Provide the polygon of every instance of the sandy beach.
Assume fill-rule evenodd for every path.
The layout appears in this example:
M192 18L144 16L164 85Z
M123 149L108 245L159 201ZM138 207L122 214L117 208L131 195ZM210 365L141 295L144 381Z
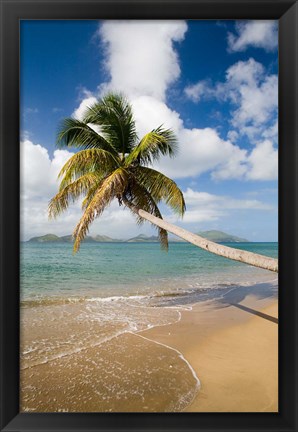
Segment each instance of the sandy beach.
M159 326L138 332L126 332L104 343L77 350L70 355L57 356L42 363L23 368L21 372L21 410L37 412L162 412L177 411L200 412L278 412L278 342L277 301L275 296L266 296L265 285L233 290L222 299L206 301L180 309L180 319L172 324ZM85 320L74 331L85 326L87 331L96 332L96 327L86 327L90 324ZM66 337L61 326L61 337ZM43 335L46 328L39 328ZM33 314L29 308L26 313Z
M277 301L271 298L260 300L253 296L248 296L240 303L222 307L211 302L205 305L197 304L191 312L184 312L180 322L166 327L156 328L142 333L147 337L173 347L181 352L194 369L201 382L201 387L195 398L185 411L192 412L278 412L278 329L277 320L278 308Z

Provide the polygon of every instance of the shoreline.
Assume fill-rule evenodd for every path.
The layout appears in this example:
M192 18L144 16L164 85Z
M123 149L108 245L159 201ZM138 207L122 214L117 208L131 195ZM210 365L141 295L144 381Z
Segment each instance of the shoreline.
M193 400L183 411L188 412L278 412L278 303L276 298L257 299L255 295L249 295L242 302L223 306L216 306L216 301L194 304L192 311L181 311L181 321L162 327L157 327L139 332L153 342L157 342L178 350L192 367L200 382L200 388Z
M21 410L39 412L168 412L173 411L196 412L278 412L278 397L277 308L276 292L267 283L253 286L233 287L221 297L191 304L154 307L150 311L155 314L178 312L180 318L169 324L162 324L139 331L125 331L106 342L76 350L72 353L48 359L46 363L34 365L21 371ZM78 325L73 321L75 335L82 327L94 338L98 332L96 323L87 318ZM62 340L67 341L67 335L62 331ZM79 304L74 307L77 312L81 310ZM53 311L53 305L45 308ZM49 334L56 335L53 330Z

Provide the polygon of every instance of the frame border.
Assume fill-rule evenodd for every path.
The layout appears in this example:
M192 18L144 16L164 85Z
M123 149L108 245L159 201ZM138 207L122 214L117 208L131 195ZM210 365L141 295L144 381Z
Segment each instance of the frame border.
M297 270L295 265L298 260L296 223L298 212L297 188L298 106L298 2L291 0L182 0L86 0L0 0L1 44L1 85L0 116L1 120L0 165L1 198L0 205L0 271L1 275L0 297L1 317L0 372L1 380L0 431L96 431L188 431L192 430L209 431L274 431L293 432L298 430L298 374L297 351L298 347L297 292ZM19 414L19 233L20 211L19 197L20 187L19 162L20 158L19 141L19 19L118 19L279 19L279 142L284 146L279 149L279 239L279 284L281 288L279 298L279 413L138 413L134 414L124 413L79 413Z

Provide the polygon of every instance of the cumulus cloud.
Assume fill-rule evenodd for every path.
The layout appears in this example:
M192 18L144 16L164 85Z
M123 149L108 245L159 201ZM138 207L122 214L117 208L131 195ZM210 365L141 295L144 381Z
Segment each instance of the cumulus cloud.
M179 77L180 71L179 62L174 43L182 40L187 29L186 23L182 21L161 22L113 21L106 21L100 27L98 32L106 50L105 67L110 77L109 81L99 86L99 95L108 90L125 92L132 104L138 132L140 137L150 130L160 125L174 129L179 141L179 156L173 159L164 158L155 166L176 179L196 176L209 171L214 179L219 180L232 178L239 179L249 179L248 170L253 166L247 151L237 146L237 139L244 134L254 137L266 121L270 120L277 107L277 80L276 76L266 76L262 65L251 58L246 62L238 62L227 70L226 82L213 84L207 80L185 90L189 97L196 101L206 96L229 101L234 107L232 114L232 130L227 139L223 139L214 128L187 128L178 112L170 108L166 102L166 92L170 85ZM75 112L77 118L96 95L88 93Z
M90 97L83 99L80 104L78 108L76 109L75 110L72 115L75 119L81 120L87 108L93 105L97 100L98 99L94 96L90 96Z
M38 144L36 145L30 140L21 141L21 175L22 179L21 186L21 192L25 195L32 197L42 198L46 195L47 199L49 195L53 194L57 185L57 177L59 172L63 165L69 158L73 154L65 150L57 150L54 152L54 156L52 160L50 158L47 149Z
M81 88L80 91L80 96L81 101L79 106L75 109L71 116L75 118L76 119L81 120L87 108L93 105L97 100L96 95L95 95L91 92L85 88Z
M187 210L183 219L183 223L188 223L211 222L227 217L234 211L243 210L247 211L252 210L256 210L269 211L274 210L272 206L255 199L235 199L229 196L218 195L200 191L197 191L191 188L187 188L184 194ZM172 214L169 218L172 222L178 222L178 219Z
M235 26L235 33L229 32L227 40L228 40L228 50L232 52L237 52L246 50L249 47L262 48L267 51L271 51L277 48L278 44L278 26L277 21L259 21L252 20L248 21L238 21Z
M234 145L233 152L225 164L221 166L216 166L212 173L213 178L219 180L234 178L240 178L248 180L277 180L278 172L277 166L278 154L276 146L278 139L278 75L266 75L263 65L251 58L246 61L239 61L227 69L225 82L212 83L203 81L206 96L201 97L213 97L222 102L229 102L232 108L230 122L232 129L227 133L228 138ZM236 143L240 141L242 137L247 137L253 149L244 153L240 151L235 151ZM187 94L190 99L196 101L195 94L189 90Z
M276 74L267 75L262 64L251 58L246 61L239 61L227 69L226 74L226 80L223 82L212 83L204 81L188 87L184 90L186 94L192 101L197 102L196 93L192 89L201 84L204 88L201 94L201 99L213 97L222 102L229 102L232 106L230 123L233 128L230 137L233 141L241 135L246 135L249 139L253 140L260 136L273 138L273 133L277 131L278 88L278 78ZM267 130L271 130L271 135L267 136Z
M274 147L272 141L266 140L257 145L251 153L248 158L248 163L250 164L250 168L247 174L248 179L255 180L274 180L277 178L278 168L278 152Z
M185 87L184 92L187 97L194 102L198 103L201 99L205 99L209 96L213 97L213 91L208 80L202 80L193 85L189 85Z
M177 179L181 178L192 177L220 167L230 172L232 176L238 178L242 176L243 172L242 162L245 160L246 152L228 141L221 139L217 131L211 128L200 129L196 128L191 129L185 128L179 113L169 108L164 102L160 101L153 97L143 96L133 100L132 103L138 132L140 137L162 123L165 128L172 128L178 137L179 145L179 151L177 157L173 158L163 158L153 166L169 176Z
M261 64L251 58L245 62L241 61L229 68L226 75L226 83L218 85L218 92L225 92L225 97L238 107L232 113L232 125L243 133L246 133L249 137L253 138L255 134L261 132L260 128L267 128L269 120L276 122L278 103L278 79L277 75L266 75Z
M258 200L236 199L225 195L223 196L200 191L196 191L191 188L187 188L187 189L184 193L185 200L187 205L191 207L198 206L204 208L204 207L215 208L220 208L224 210L231 209L249 209L266 210L270 210L273 208L269 205L265 204Z
M163 158L157 166L170 176L176 178L191 177L213 169L220 166L225 167L228 160L233 160L233 176L239 176L243 174L242 160L245 156L245 152L230 142L221 139L217 131L210 128L198 129L187 129L178 112L169 108L166 102L166 91L173 82L178 78L180 73L179 60L175 51L174 42L181 41L187 29L186 23L182 21L159 22L147 22L129 21L121 22L107 21L100 27L99 34L106 47L106 67L110 76L110 81L100 86L100 91L109 89L115 91L124 91L131 101L136 120L137 130L140 136L161 124L165 127L171 128L176 132L179 142L179 156L174 159ZM230 170L226 166L226 171Z
M269 127L264 129L264 130L262 133L262 137L265 138L271 139L273 142L277 143L278 139L278 120L277 117L275 123L271 124L273 125Z
M166 91L169 85L175 81L180 75L180 70L178 56L173 44L183 40L187 27L185 21L106 21L100 26L99 34L101 41L105 44L106 54L106 68L110 76L110 81L104 89L112 89L118 91L124 91L126 95L132 98L144 95L152 96L160 100L165 100Z
M242 164L245 160L246 152L228 141L223 140L214 129L209 128L199 129L189 129L183 128L178 131L179 143L179 156L173 159L163 158L158 164L158 168L165 172L171 177L177 178L194 177L208 171L216 172L219 170L225 170L229 173L231 177L238 178L242 177L243 173L243 168Z

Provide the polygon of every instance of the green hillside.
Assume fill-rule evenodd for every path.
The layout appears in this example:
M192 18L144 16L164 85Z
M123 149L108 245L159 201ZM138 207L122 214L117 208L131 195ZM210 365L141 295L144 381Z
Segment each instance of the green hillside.
M127 242L131 243L135 243L152 242L157 242L159 241L157 236L148 236L144 234L141 234L137 236L127 240Z
M202 231L197 234L205 238L214 242L221 243L225 243L234 242L238 243L243 242L248 242L248 240L243 238L238 237L221 231L215 230L211 230L207 231Z
M54 242L73 243L73 239L71 235L69 235L58 237L57 235L51 234L45 234L47 235L36 237L34 237L29 240L29 242L34 243L49 243ZM107 242L111 242L118 241L106 236L102 235L98 235L94 237L88 236L82 241L86 243Z
M122 240L120 240L114 239L108 236L104 235L95 235L97 236L93 237L94 241L97 242L117 242Z
M29 240L29 242L47 243L50 242L57 242L61 241L59 237L53 234L45 234L47 235L36 237L34 237Z
M116 242L140 243L149 242L158 242L159 240L157 236L148 236L144 234L139 234L138 236L131 238L127 240L122 240L114 239L110 237L103 235L97 235L93 237L88 236L83 240L85 243L89 243ZM209 240L220 243L231 242L248 242L248 240L220 231L214 230L208 231L202 231L197 234ZM73 239L71 235L62 236L60 237L56 235L52 234L47 234L45 235L31 238L28 242L35 243L51 243L55 242L72 243ZM176 237L174 238L169 238L169 241L185 241Z

